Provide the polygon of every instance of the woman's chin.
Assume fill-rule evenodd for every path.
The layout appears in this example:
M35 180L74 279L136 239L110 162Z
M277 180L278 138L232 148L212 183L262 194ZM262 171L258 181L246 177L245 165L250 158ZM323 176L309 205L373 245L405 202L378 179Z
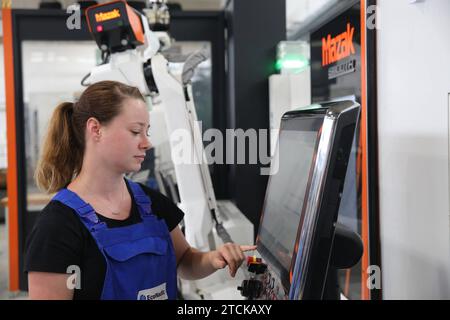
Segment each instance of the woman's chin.
M133 164L135 165L130 165L124 168L122 171L128 174L129 173L135 173L140 171L141 169L141 164Z

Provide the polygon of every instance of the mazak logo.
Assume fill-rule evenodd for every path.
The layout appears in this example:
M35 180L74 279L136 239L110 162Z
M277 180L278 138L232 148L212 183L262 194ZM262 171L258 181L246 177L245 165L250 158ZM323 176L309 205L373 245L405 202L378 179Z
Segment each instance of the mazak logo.
M168 298L166 288L166 283L164 283L156 287L139 291L137 297L138 300L167 300Z
M120 13L121 12L117 9L115 9L108 12L104 12L98 13L95 14L95 18L96 22L101 22L117 18L121 16Z
M344 32L333 38L329 33L327 37L322 38L322 66L325 66L334 63L347 57L355 53L355 49L353 43L353 39L355 28L351 26L351 24L347 22L347 30Z

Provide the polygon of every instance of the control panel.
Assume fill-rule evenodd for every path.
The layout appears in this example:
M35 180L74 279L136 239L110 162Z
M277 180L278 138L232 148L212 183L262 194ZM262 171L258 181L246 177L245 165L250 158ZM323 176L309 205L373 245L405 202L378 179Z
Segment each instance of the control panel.
M281 282L280 278L267 264L263 262L261 258L251 257L247 257L247 269L249 274L249 278L243 281L241 285L238 289L244 297L250 300L287 300L289 292L284 287Z

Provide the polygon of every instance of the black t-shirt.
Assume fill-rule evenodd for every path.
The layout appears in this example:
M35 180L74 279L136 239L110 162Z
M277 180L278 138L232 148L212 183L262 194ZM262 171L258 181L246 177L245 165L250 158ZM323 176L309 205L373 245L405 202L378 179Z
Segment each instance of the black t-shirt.
M74 210L58 201L50 201L48 205L43 209L27 240L24 271L28 272L32 271L58 273L68 273L68 267L73 265L80 267L81 289L74 289L74 300L100 299L106 272L106 262L95 241ZM174 203L163 195L145 186L141 185L144 191L150 198L152 202L152 211L157 217L164 219L170 232L176 227L185 215ZM133 197L132 198L132 205L129 217L122 221L107 218L98 214L99 219L107 224L107 228L123 227L141 222L141 218ZM127 183L128 191L132 193Z

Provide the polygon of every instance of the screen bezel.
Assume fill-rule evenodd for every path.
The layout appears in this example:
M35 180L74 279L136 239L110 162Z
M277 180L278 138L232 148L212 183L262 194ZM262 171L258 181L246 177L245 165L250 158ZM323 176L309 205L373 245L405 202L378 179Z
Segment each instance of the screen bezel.
M316 110L310 114L301 112L285 114L282 119L279 138L283 131L293 131L316 132L317 136L312 159L304 198L306 199L310 184L311 174L314 169L314 166L319 144L321 131L325 115L322 110ZM264 243L264 239L261 239L260 235L263 227L264 217L267 199L267 195L270 190L272 176L270 176L267 186L266 195L264 200L262 209L261 222L259 226L258 236L256 241L257 249L263 259L270 265L272 270L278 275L285 290L289 291L291 283L290 271L294 262L293 260L294 254L291 257L291 261L289 269L286 269L275 255L270 252ZM292 242L293 251L295 251L296 240L300 227L302 223L299 223L296 234ZM302 217L305 206L305 201L300 209L300 221L301 222ZM278 153L278 145L276 149Z

